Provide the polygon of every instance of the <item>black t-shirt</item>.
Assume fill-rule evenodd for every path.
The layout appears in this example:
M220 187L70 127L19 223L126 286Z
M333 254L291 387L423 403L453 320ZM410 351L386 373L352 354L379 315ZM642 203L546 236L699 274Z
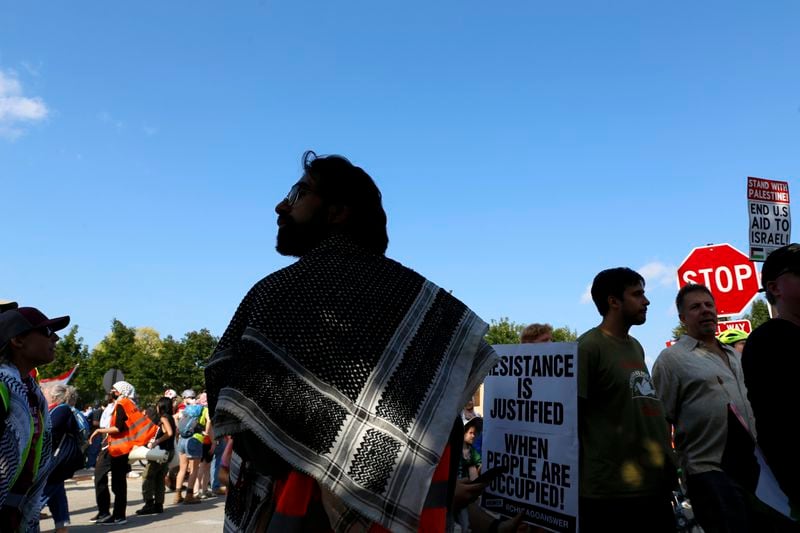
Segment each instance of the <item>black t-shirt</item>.
M170 415L165 415L165 417L168 421L172 428L173 438L167 439L159 443L157 446L163 450L170 451L174 449L175 445L175 436L177 433L176 423L175 425L174 418ZM161 419L159 419L155 422L158 426L158 430L155 437L157 441L159 439L165 434L161 426Z
M128 429L127 424L127 415L124 409L121 405L117 404L115 408L115 418L114 425L118 430L119 432L123 432Z
M800 504L800 454L795 440L789 437L794 425L799 402L796 392L798 375L800 375L800 326L783 319L772 319L756 329L747 339L742 357L742 365L749 398L755 416L758 442L764 453L768 463L783 490L795 506Z

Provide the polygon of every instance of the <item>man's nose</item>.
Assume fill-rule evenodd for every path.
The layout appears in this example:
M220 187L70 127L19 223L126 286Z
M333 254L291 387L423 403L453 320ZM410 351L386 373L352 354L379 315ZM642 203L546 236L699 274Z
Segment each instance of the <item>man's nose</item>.
M277 204L275 208L275 212L280 215L281 214L286 214L290 212L291 211L291 207L288 202L287 199L284 198Z

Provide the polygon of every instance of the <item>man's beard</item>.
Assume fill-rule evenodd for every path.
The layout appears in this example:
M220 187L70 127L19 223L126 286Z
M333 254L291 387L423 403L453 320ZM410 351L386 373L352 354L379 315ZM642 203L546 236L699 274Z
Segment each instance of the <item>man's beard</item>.
M623 314L623 319L626 325L633 326L643 325L646 321L646 313L636 312L633 313L627 312Z
M288 256L301 257L318 245L329 234L327 225L325 221L323 212L322 216L314 215L312 219L306 222L299 223L286 216L286 224L278 228L276 248L277 252L283 255Z

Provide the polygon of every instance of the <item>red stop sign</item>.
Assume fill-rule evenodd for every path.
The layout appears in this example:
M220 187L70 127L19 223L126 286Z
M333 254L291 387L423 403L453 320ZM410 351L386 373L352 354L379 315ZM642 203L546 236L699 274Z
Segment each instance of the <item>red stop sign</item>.
M719 244L694 248L683 262L678 269L678 284L679 288L691 283L703 284L709 288L715 299L719 316L736 315L743 313L759 291L759 281L755 264L744 254L729 244Z

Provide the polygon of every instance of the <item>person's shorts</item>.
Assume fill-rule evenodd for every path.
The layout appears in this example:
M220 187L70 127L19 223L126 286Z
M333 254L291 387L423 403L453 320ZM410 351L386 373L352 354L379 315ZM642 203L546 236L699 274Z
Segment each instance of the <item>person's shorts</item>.
M203 444L194 437L185 438L180 436L177 445L178 452L184 454L191 459L200 459L203 454Z

